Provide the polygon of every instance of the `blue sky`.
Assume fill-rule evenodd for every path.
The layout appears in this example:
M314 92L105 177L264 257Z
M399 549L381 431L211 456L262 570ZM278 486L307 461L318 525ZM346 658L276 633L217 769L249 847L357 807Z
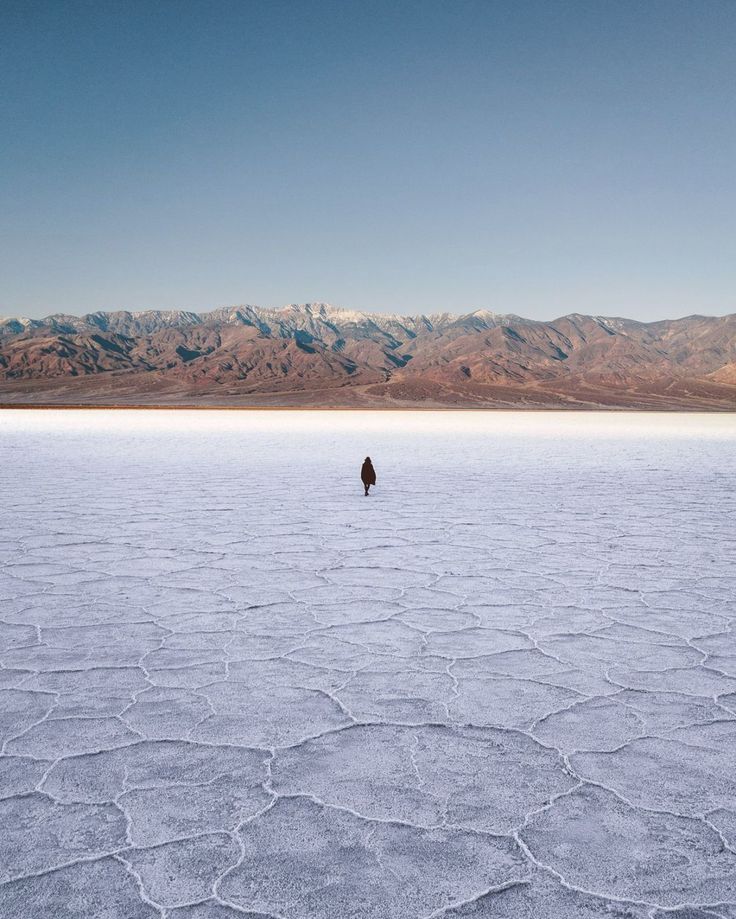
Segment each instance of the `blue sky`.
M646 319L736 311L736 5L732 0L588 0L584 2L463 0L292 2L5 0L0 7L0 114L4 134L0 152L0 314L33 316L100 309L204 309L244 302L269 306L322 299L347 308L408 313L486 308L544 319L575 311Z

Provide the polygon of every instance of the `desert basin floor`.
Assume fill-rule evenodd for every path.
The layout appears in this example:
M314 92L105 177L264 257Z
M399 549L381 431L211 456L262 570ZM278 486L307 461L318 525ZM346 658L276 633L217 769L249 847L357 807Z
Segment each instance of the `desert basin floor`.
M498 413L85 411L0 411L0 916L4 919L243 919L590 919L734 919L736 915L736 479L734 415L502 412ZM366 499L359 475L364 456L371 455L379 481Z

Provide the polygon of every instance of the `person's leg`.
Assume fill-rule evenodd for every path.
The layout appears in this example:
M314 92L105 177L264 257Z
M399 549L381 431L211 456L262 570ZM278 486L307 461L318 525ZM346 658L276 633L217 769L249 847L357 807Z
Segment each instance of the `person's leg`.
M368 484L364 484L365 490L365 496L368 496L369 494L369 489L370 485Z

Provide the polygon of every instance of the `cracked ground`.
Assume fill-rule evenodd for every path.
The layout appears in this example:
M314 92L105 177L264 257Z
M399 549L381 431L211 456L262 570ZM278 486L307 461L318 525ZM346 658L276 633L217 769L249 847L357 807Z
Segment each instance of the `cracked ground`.
M734 919L736 912L736 500L734 416L590 414L8 411L0 413L0 905L2 919L243 919L593 919ZM365 454L373 458L379 485L365 499L358 475Z

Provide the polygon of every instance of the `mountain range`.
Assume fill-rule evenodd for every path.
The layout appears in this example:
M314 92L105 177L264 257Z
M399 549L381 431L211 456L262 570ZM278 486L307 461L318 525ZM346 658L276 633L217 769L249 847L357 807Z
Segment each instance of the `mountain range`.
M409 316L361 313L312 302L273 310L244 305L200 314L186 311L98 312L79 317L55 313L42 320L0 319L0 405L185 405L329 407L438 407L617 408L736 411L736 314L720 317L697 316L646 323L626 319L570 314L548 323L480 310L463 315L441 314Z

